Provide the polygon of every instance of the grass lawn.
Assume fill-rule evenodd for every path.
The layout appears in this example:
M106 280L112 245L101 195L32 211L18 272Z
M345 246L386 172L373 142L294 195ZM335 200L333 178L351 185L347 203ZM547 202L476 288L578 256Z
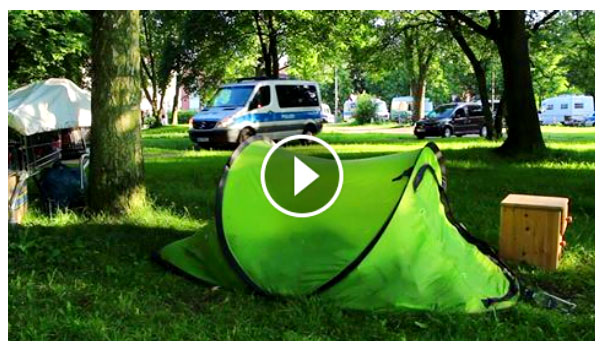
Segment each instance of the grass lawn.
M8 283L9 339L94 340L119 339L177 340L181 339L290 340L588 340L595 339L595 132L593 128L543 127L544 136L550 149L543 158L514 161L497 157L492 150L498 144L473 137L435 139L448 161L449 196L454 213L474 234L496 246L499 226L499 202L511 192L571 196L574 221L567 231L568 246L558 271L549 273L527 266L514 267L523 279L576 303L578 310L569 315L521 303L508 310L472 315L417 312L379 313L342 310L318 298L286 300L274 300L239 292L206 287L168 272L150 260L150 254L166 244L199 231L215 231L213 222L215 187L231 151L193 151L184 125L144 131L146 185L151 199L149 206L123 218L84 215L68 212L50 218L40 213L33 204L23 227L9 230ZM342 134L327 130L319 136L332 145L342 158L362 158L416 148L426 143L408 135L370 133L366 134Z

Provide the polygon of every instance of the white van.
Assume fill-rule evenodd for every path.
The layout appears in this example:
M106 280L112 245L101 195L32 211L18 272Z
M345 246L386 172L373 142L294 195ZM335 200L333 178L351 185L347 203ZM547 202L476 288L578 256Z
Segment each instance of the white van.
M386 102L380 99L373 99L373 101L376 105L376 118L381 121L386 121L390 119L390 114L388 110Z
M373 98L372 101L376 106L376 114L375 119L383 121L389 120L390 114L388 110L387 105L383 100L377 98ZM354 117L356 110L357 106L356 99L348 99L344 104L343 116L343 120L346 122L350 121Z
M309 81L277 79L273 80L259 79L241 79L238 83L223 85L218 91L209 104L189 121L189 136L197 150L205 146L219 144L241 143L253 135L262 135L272 139L281 139L298 134L318 134L322 128L321 104L319 87L316 82Z
M392 98L391 106L390 115L392 119L399 120L407 119L411 117L413 113L413 104L414 100L412 96L400 96ZM424 107L424 115L433 110L433 104L429 98L425 98Z
M356 99L353 99L355 100L349 98L344 104L343 113L342 119L346 122L350 121L353 117L355 113L356 109Z
M322 103L321 106L322 110L321 114L322 112L323 123L335 123L336 121L335 115L331 113L331 110L328 104Z
M568 125L578 125L587 117L591 116L594 112L594 100L592 96L580 95L561 95L556 97L546 99L542 101L539 117L540 123L545 125L561 123Z

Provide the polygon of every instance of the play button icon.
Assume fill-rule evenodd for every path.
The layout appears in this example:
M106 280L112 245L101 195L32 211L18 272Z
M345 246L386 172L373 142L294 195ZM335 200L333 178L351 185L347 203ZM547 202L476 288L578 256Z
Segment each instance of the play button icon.
M260 178L263 191L270 204L279 211L290 216L303 218L317 215L325 211L336 201L342 188L343 172L341 161L331 146L317 137L305 135L296 135L284 139L275 144L264 157ZM312 146L290 146L291 142L296 140L305 140L317 143Z
M320 176L298 158L294 156L294 196L296 196L305 189Z

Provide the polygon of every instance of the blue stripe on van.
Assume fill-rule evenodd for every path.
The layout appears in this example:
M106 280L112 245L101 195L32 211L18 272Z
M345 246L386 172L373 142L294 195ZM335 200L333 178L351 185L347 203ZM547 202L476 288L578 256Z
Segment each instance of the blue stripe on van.
M320 119L321 115L320 111L302 111L298 112L284 112L256 113L251 113L243 115L233 120L237 123L246 121L253 122L261 122L284 121L296 120L313 119Z

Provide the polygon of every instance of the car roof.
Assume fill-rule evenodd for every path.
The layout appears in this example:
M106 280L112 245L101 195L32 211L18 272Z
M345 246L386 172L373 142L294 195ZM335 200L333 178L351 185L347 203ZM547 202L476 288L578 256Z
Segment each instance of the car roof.
M261 83L273 84L288 85L319 85L313 81L302 80L280 79L244 79L239 82L226 84L225 84L220 87L227 87L250 86L254 86Z

